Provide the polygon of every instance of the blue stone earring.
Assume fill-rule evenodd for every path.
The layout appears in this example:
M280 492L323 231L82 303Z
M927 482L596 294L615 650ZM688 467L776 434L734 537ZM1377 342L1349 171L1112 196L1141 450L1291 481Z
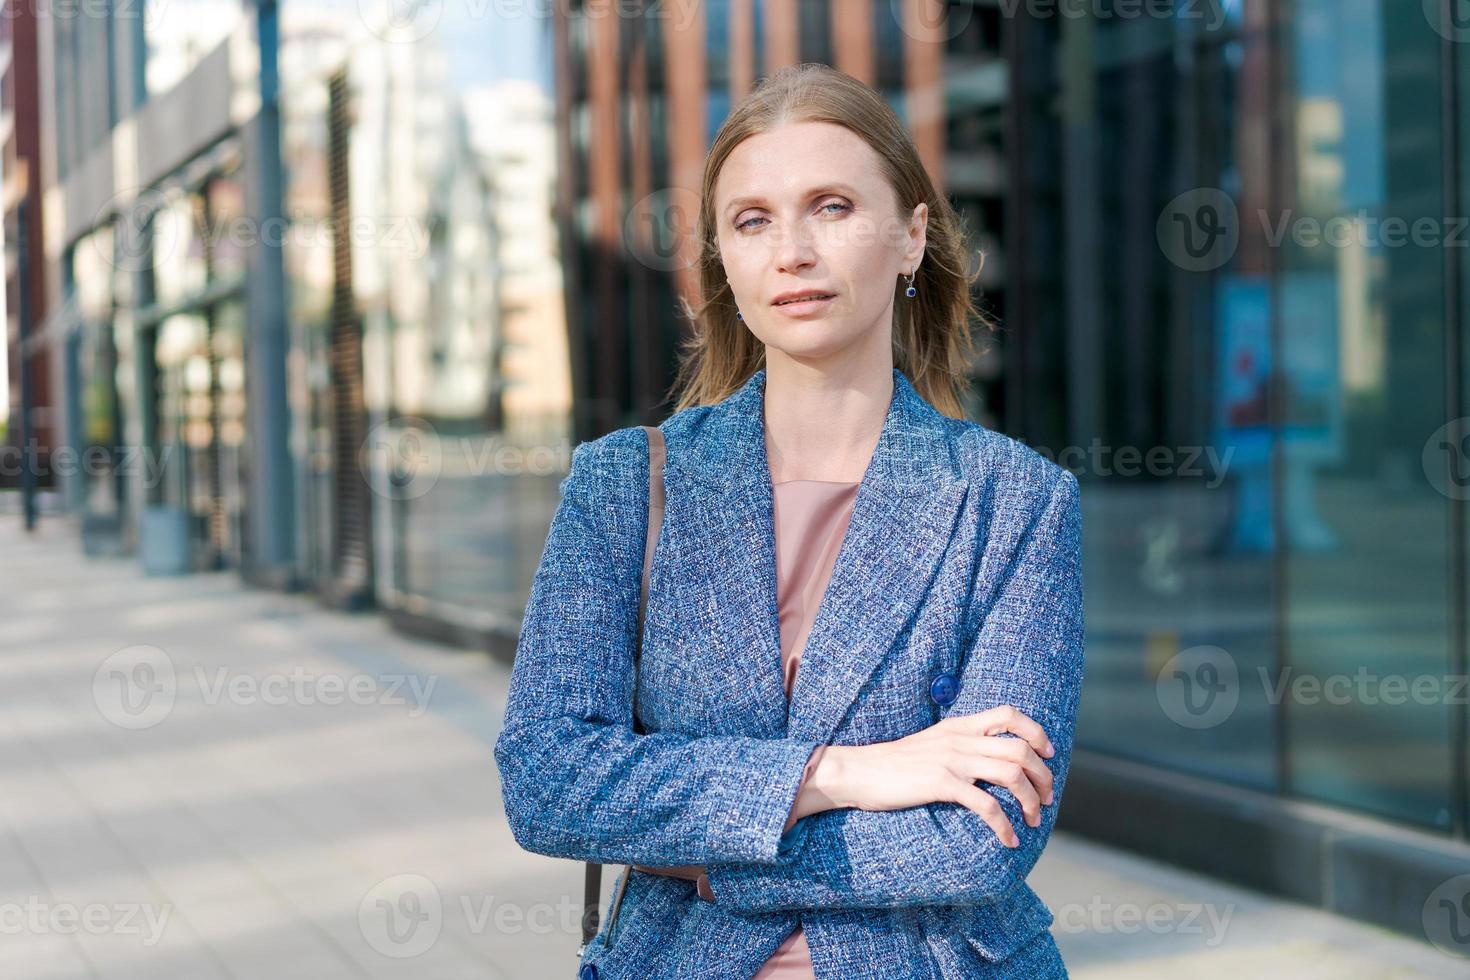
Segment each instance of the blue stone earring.
M737 320L743 321L743 315L738 309L736 314Z
M907 275L908 284L904 294L909 298L914 298L917 294L917 290L913 284L915 276L913 272Z

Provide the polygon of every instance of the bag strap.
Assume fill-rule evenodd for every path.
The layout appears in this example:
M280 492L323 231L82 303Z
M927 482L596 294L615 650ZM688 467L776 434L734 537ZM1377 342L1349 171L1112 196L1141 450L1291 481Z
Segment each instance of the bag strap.
M663 482L663 472L666 450L662 432L655 426L641 426L648 434L649 465L648 516L637 620L637 642L634 653L633 725L635 732L641 732L636 712L644 624L653 559L661 529L665 507L665 488Z
M649 463L648 518L638 607L636 640L634 650L634 681L631 705L634 731L642 733L637 716L638 689L642 642L652 563L662 524L666 500L663 479L666 445L661 430L655 426L640 426L647 434ZM601 892L602 864L586 861L584 881L584 910L582 918L582 942L577 952L580 960L586 947L598 933ZM630 864L625 870L609 912L609 942L614 928L632 869Z

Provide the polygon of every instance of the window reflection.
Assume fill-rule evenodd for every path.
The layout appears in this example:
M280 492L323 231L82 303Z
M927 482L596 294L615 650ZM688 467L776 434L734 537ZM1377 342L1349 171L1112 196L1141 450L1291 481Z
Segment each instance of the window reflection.
M1287 563L1289 667L1302 682L1286 702L1293 791L1420 824L1450 826L1452 696L1449 684L1449 510L1420 463L1426 438L1445 420L1442 240L1447 233L1441 194L1439 39L1425 19L1396 16L1391 3L1299 0L1291 24L1297 167L1288 202L1296 226L1282 246L1280 325L1284 380L1284 509ZM1318 691L1316 677L1335 682Z
M162 202L152 220L151 250L154 299L162 306L170 307L201 291L208 281L204 238L201 232L206 227L204 202L200 195L174 186L160 195Z
M1025 250L1006 256L1028 331L1007 351L1010 425L1041 445L1071 447L1084 488L1089 673L1078 737L1092 748L1431 826L1450 826L1451 774L1449 511L1419 463L1427 436L1445 419L1444 269L1434 241L1415 243L1407 230L1441 216L1439 39L1424 18L1398 17L1381 1L1293 3L1282 51L1288 88L1273 94L1262 5L1227 4L1218 23L1127 19L1032 21L1019 45L1036 69L1019 73L1025 173L1009 175L1026 219ZM1290 102L1278 171L1268 151L1277 96ZM973 138L975 122L950 119L951 138ZM1429 679L1428 701L1406 693L1416 678ZM1404 234L1395 242L1386 219L1397 219Z
M183 539L152 558L173 567L177 561L194 568L244 567L247 561L247 445L245 265L250 228L242 227L241 158L237 141L220 143L139 198L138 212L152 208L137 245L143 246L143 300L128 318L139 342L130 354L129 369L143 382L138 403L141 430L148 440L149 476L144 485L147 519L183 532ZM186 554L174 554L175 547L188 549Z
M1269 269L1262 239L1242 229L1237 246L1207 274L1188 269L1189 254L1161 246L1159 224L1182 192L1211 187L1209 195L1188 197L1182 218L1247 209L1264 200L1271 179L1251 141L1267 118L1264 44L1227 26L1195 37L1194 26L1140 18L1096 25L1071 17L1033 22L1023 44L1037 70L1023 72L1016 103L1024 115L1026 172L1009 174L1008 193L1024 201L1022 238L1030 250L1008 256L1007 312L1025 317L1026 333L1002 335L1009 411L1003 424L1075 472L1083 482L1089 669L1078 734L1088 747L1268 789L1277 783L1277 713L1256 677L1276 663L1271 434L1259 400L1270 368ZM1178 29L1191 57L1178 58L1168 32ZM983 74L967 74L966 91L983 92Z
M351 574L355 587L365 587L369 567L374 600L401 613L477 631L516 613L543 543L544 530L570 450L571 380L553 199L556 159L555 102L540 85L494 76L484 51L505 48L505 31L537 27L534 19L509 25L446 6L439 29L412 40L355 36L353 46L332 45L329 23L282 23L284 191L294 226L285 254L294 337L293 398L297 400L310 575L327 592ZM574 111L566 126L574 152L593 153L591 115ZM643 108L618 98L615 123L627 124ZM587 33L574 24L567 35L574 50L587 55ZM624 36L618 49L633 57L634 37Z

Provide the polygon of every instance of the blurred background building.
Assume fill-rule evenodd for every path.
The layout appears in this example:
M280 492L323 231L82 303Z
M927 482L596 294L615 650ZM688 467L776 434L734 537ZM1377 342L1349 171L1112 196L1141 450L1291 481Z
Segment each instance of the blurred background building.
M95 17L5 17L0 38L0 138L4 153L9 468L32 439L38 488L91 552L134 556L146 573L228 568L264 587L311 590L336 607L383 610L400 628L509 653L573 445L619 426L662 420L681 332L678 298L694 298L690 240L704 151L732 105L777 66L825 61L875 86L907 123L934 178L964 217L984 262L978 300L1000 325L975 363L970 417L1042 450L1080 475L1085 506L1088 673L1064 828L1413 933L1433 885L1470 867L1470 726L1467 722L1467 443L1448 421L1465 417L1465 195L1470 169L1467 33L1446 4L1353 0L1215 0L1186 4L1009 4L996 0L685 0L524 5L273 0L178 0L165 6L99 5Z
M47 313L43 266L39 260L43 240L40 172L41 134L39 114L37 55L37 19L35 9L22 4L7 4L0 25L0 180L0 238L3 242L5 288L1 294L6 341L0 353L0 446L12 447L16 465L0 466L0 489L24 490L27 526L34 526L36 492L56 489L51 463L51 450L57 442L49 353L27 329ZM30 465L20 465L22 452Z

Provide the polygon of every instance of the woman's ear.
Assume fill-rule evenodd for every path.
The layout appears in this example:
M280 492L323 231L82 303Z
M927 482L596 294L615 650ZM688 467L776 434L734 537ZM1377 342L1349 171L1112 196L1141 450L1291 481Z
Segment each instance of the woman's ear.
M910 247L905 254L905 259L911 270L916 271L923 257L927 243L927 206L926 202L920 202L915 208L909 220Z

